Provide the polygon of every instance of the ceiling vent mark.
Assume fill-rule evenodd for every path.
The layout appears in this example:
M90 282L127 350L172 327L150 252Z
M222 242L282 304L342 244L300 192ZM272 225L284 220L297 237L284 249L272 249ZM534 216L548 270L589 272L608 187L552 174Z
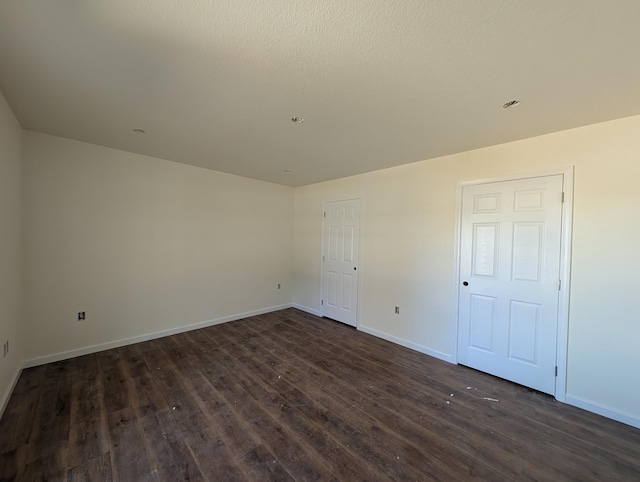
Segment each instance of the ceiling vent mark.
M512 100L508 102L506 102L503 106L503 108L506 109L516 107L522 103L518 100Z

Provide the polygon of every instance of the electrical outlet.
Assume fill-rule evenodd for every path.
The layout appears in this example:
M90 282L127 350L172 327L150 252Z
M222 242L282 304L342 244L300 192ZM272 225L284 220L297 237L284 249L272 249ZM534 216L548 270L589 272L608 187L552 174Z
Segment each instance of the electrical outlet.
M395 314L399 314L400 313L400 309L399 306L395 306Z
M83 312L78 312L78 321L81 321L86 320L86 312L82 311Z

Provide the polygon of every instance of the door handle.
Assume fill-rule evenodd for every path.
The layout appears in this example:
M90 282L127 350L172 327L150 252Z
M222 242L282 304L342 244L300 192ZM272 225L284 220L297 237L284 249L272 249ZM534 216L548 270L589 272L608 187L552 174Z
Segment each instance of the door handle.
M468 286L470 284L466 281L464 281L463 284L464 286Z
M357 267L352 268L355 270L353 271L357 270Z

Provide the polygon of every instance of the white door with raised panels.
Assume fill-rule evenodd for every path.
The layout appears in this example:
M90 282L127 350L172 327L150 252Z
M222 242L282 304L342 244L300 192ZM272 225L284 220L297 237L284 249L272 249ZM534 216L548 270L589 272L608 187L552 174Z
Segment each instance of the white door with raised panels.
M462 364L550 394L555 393L557 331L560 281L560 267L563 188L563 175L555 175L518 180L471 185L463 188L462 210L458 347L458 362Z
M357 311L359 272L360 216L360 199L330 202L325 203L323 216L323 244L322 295L321 310L323 316L354 326L357 324Z

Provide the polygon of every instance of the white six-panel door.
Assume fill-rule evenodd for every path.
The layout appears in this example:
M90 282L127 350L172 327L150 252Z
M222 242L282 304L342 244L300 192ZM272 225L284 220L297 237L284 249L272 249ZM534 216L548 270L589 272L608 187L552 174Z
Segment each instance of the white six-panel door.
M358 299L360 227L360 199L343 201L327 202L324 207L323 231L322 310L323 316L354 326L357 324L357 303Z
M458 359L460 363L553 395L555 390L562 210L563 175L550 176L467 186L463 187L458 344Z

